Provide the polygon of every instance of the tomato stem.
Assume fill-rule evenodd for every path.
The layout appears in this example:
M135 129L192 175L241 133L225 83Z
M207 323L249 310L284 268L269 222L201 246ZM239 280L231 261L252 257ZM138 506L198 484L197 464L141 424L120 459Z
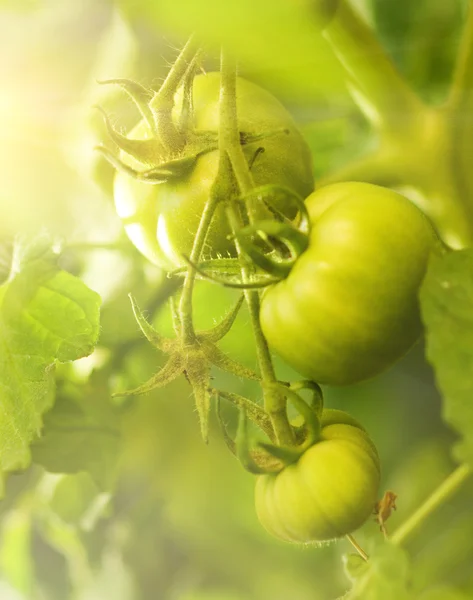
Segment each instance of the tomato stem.
M465 463L459 466L454 472L450 474L416 511L392 534L390 541L395 544L400 545L404 543L423 522L429 516L459 490L462 485L472 474L471 467Z
M350 83L355 87L354 99L369 120L378 127L397 131L405 121L406 115L417 111L423 105L414 92L400 75L387 55L373 32L347 0L339 0L336 13L324 32L326 38L333 47L335 53L348 75Z
M346 538L352 545L359 555L360 555L363 560L367 561L369 560L369 556L368 555L358 543L355 538L350 534L346 534Z
M394 160L392 155L380 149L374 152L352 161L333 172L329 172L318 181L318 187L338 182L354 181L365 182L390 187L405 183L402 172L399 168L399 164Z
M221 63L220 120L219 140L220 152L228 156L241 193L246 194L254 188L254 182L241 146L237 114L236 89L236 65L222 50ZM268 346L260 325L259 317L260 305L259 295L257 291L247 289L244 292L254 333L258 360L260 368L265 409L270 417L278 443L286 445L294 445L294 433L287 417L285 396L274 390L274 385L277 381ZM230 202L227 208L227 215L233 235L243 226L243 219L236 205ZM239 242L235 238L235 245L242 264L241 269L243 281L248 281L250 269L245 262ZM246 207L248 219L252 222L252 208L250 204Z
M160 139L163 144L168 150L177 151L183 148L186 141L185 136L182 131L179 131L172 118L172 111L174 107L174 96L189 67L190 63L198 51L198 46L193 34L189 39L171 68L165 80L156 94L150 103L150 107L153 113L156 123L156 128Z
M221 64L220 110L220 122L219 139L221 150L228 154L239 188L242 194L250 192L254 187L254 182L242 149L238 124L236 96L236 68L234 62L230 59L222 51Z
M465 24L455 66L449 97L447 103L450 110L455 111L462 111L472 106L473 96L472 90L473 88L473 3L469 1L468 14L468 18Z
M333 181L349 180L366 181L383 185L405 185L420 191L424 208L435 223L444 240L454 248L471 246L473 209L469 200L473 192L473 186L469 158L473 151L473 127L465 117L473 104L471 89L473 82L473 10L471 6L453 79L453 83L447 104L437 108L428 107L415 93L398 72L373 32L347 0L339 0L337 11L324 33L347 74L347 80L356 103L380 135L379 151L324 180L323 185ZM432 165L441 165L440 169L435 168L435 177L432 176Z
M184 280L179 307L179 311L182 330L182 337L184 344L195 344L196 338L193 322L192 297L196 273L195 269L189 268ZM219 196L213 188L209 198L205 205L194 240L190 258L192 262L198 263L204 246L206 237L217 205L219 201Z

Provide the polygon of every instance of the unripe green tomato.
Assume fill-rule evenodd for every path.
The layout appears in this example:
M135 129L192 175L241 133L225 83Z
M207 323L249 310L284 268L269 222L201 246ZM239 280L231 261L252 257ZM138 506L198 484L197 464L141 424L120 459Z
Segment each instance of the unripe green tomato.
M162 268L171 270L183 264L181 254L189 256L202 212L216 177L219 157L218 150L199 156L195 165L187 175L167 183L152 185L138 181L119 171L115 177L114 192L116 211L124 222L126 231L134 245L151 261ZM302 197L306 197L314 188L311 152L288 112L277 99L264 89L241 78L237 78L237 102L238 120L240 131L251 134L281 131L258 142L243 146L247 161L251 161L260 146L265 151L257 157L251 169L256 185L278 184L294 191ZM219 127L219 108L220 76L219 72L196 76L194 80L194 125L196 130L217 132ZM219 206L206 240L204 258L233 255L235 251L233 242L226 239L230 232L224 212L224 206ZM144 139L147 134L146 124L142 120L130 133L129 138ZM123 154L122 159L135 169L143 170L143 166ZM182 104L182 92L178 92L176 106Z
M280 473L257 476L255 498L256 513L261 523L269 533L283 540L296 543L321 542L344 536L359 528L370 516L377 500L380 477L379 459L375 446L361 425L346 413L338 410L324 410L321 422L321 439L305 451L297 462L286 467Z
M375 185L350 182L326 186L311 194L306 201L312 225L308 249L300 256L287 278L267 290L262 299L260 316L262 328L270 346L294 368L307 377L322 384L337 385L351 384L375 376L404 355L419 337L421 330L418 291L426 271L430 254L439 244L430 222L418 208L398 193Z

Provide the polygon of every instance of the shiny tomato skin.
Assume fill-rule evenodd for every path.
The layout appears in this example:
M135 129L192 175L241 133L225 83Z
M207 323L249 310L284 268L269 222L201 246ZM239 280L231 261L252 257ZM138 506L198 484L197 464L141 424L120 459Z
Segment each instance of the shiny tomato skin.
M383 371L406 353L419 337L422 328L418 300L418 291L427 268L429 257L438 244L435 232L425 215L406 198L391 190L366 183L349 182L329 185L312 193L306 201L312 224L308 249L299 257L288 277L267 290L262 299L260 318L262 328L270 346L301 374L321 384L336 385L352 384L372 377Z

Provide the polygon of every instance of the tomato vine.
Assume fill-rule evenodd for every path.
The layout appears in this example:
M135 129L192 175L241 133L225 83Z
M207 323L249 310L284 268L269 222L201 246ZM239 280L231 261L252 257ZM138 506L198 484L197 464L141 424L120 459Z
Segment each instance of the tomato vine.
M417 532L437 535L433 512L461 500L453 497L471 484L473 437L471 404L473 261L472 147L473 15L471 1L448 91L437 104L422 99L384 49L375 27L369 25L350 0L319 0L307 3L274 2L271 17L244 2L224 6L202 0L197 5L211 5L217 31L190 8L182 13L182 31L195 30L165 74L149 63L157 89L127 78L101 79L92 86L103 94L92 126L101 125L99 158L123 233L122 238L92 241L104 217L98 218L85 239L61 245L44 235L0 248L0 381L2 393L0 476L32 467L12 494L17 505L5 504L0 541L0 564L14 581L23 577L16 565L16 551L26 558L24 593L32 593L31 551L38 536L66 556L76 597L94 580L86 538L116 492L120 445L139 410L143 411L131 435L141 439L120 458L132 474L133 495L146 497L149 473L159 473L159 490L107 521L102 542L126 554L140 539L124 540L136 513L154 514L161 501L165 519L171 502L160 496L172 472L187 472L189 432L181 404L172 414L173 433L152 403L132 398L174 384L168 394L186 398L186 384L191 388L202 439L207 443L216 424L221 438L256 489L253 515L274 538L314 547L342 537L356 552L343 558L346 574L354 585L347 598L438 599L428 587L444 575L416 573L432 557L450 569L453 557L441 557L443 543L421 545ZM307 140L277 96L280 92L312 109L314 98L328 115L339 111L313 95L336 80L334 64L349 91L340 101L370 140L366 154L330 171L331 156L320 156L318 129L340 126L307 118ZM415 455L414 477L405 465L408 434L437 419L442 452L454 441L454 459L436 470ZM437 410L400 397L407 388L422 397L437 394L430 372L424 377L431 386L411 385L409 368L420 358L420 346L393 372L387 371L423 338L441 400L442 420ZM124 133L114 122L111 95L117 89L131 101L137 122ZM464 548L454 529L471 539L466 509L458 522L440 533ZM167 28L168 0L157 3L135 2ZM196 469L202 505L213 507L212 478ZM352 416L369 396L377 401L363 407L370 433ZM245 357L239 362L232 351L235 336L244 340ZM135 477L135 455L151 463ZM214 448L197 447L207 465ZM184 513L189 506L176 493L172 500ZM97 275L102 257L110 282ZM284 52L277 54L273 39L286 41ZM101 298L81 281L103 293L103 311L99 322ZM119 73L130 74L128 67L112 61ZM201 289L214 290L201 303ZM424 468L426 485L415 477ZM22 146L22 174L28 155ZM133 76L150 79L138 68ZM335 151L350 156L351 147ZM344 411L334 409L341 397ZM140 438L147 425L149 440ZM422 501L426 488L435 490ZM343 145L343 133L333 144Z

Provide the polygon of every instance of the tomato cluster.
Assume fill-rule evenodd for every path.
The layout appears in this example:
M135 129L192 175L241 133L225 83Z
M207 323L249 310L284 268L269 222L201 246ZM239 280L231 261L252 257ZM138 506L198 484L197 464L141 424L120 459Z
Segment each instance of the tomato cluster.
M265 290L261 299L260 322L269 346L312 382L333 385L352 384L380 373L407 352L421 334L421 322L417 296L431 253L440 246L431 224L419 209L398 193L372 184L349 182L329 185L314 192L310 151L287 111L272 95L252 83L238 77L236 91L238 125L246 140L242 146L256 186L268 184L290 192L278 198L301 197L307 201L298 200L300 212L312 225L307 239L302 231L295 232L304 239L300 254L285 278ZM349 534L365 522L376 504L380 475L379 459L375 446L360 424L343 411L324 410L320 419L320 436L299 458L278 472L258 476L256 487L256 511L266 530L284 540L301 543L319 542ZM190 255L201 217L217 177L220 177L218 144L192 156L168 154L164 162L159 137L153 137L149 119L143 118L127 140L111 133L121 150L120 158L110 160L123 169L116 174L114 190L116 208L133 243L146 257L160 267L171 270L183 264L183 255ZM192 114L186 139L197 139L196 131L216 141L220 126L220 74L214 73L194 77ZM206 236L202 259L236 255L235 243L230 240L224 198L218 206ZM294 207L263 204L252 215L275 218L294 233ZM143 165L160 175L190 158L185 169L171 177L147 182ZM176 94L172 119L178 124L185 108L183 87ZM278 240L264 239L273 249L258 266L274 265L268 257L278 251ZM232 202L240 193L232 176L225 184ZM135 145L141 149L133 155Z

